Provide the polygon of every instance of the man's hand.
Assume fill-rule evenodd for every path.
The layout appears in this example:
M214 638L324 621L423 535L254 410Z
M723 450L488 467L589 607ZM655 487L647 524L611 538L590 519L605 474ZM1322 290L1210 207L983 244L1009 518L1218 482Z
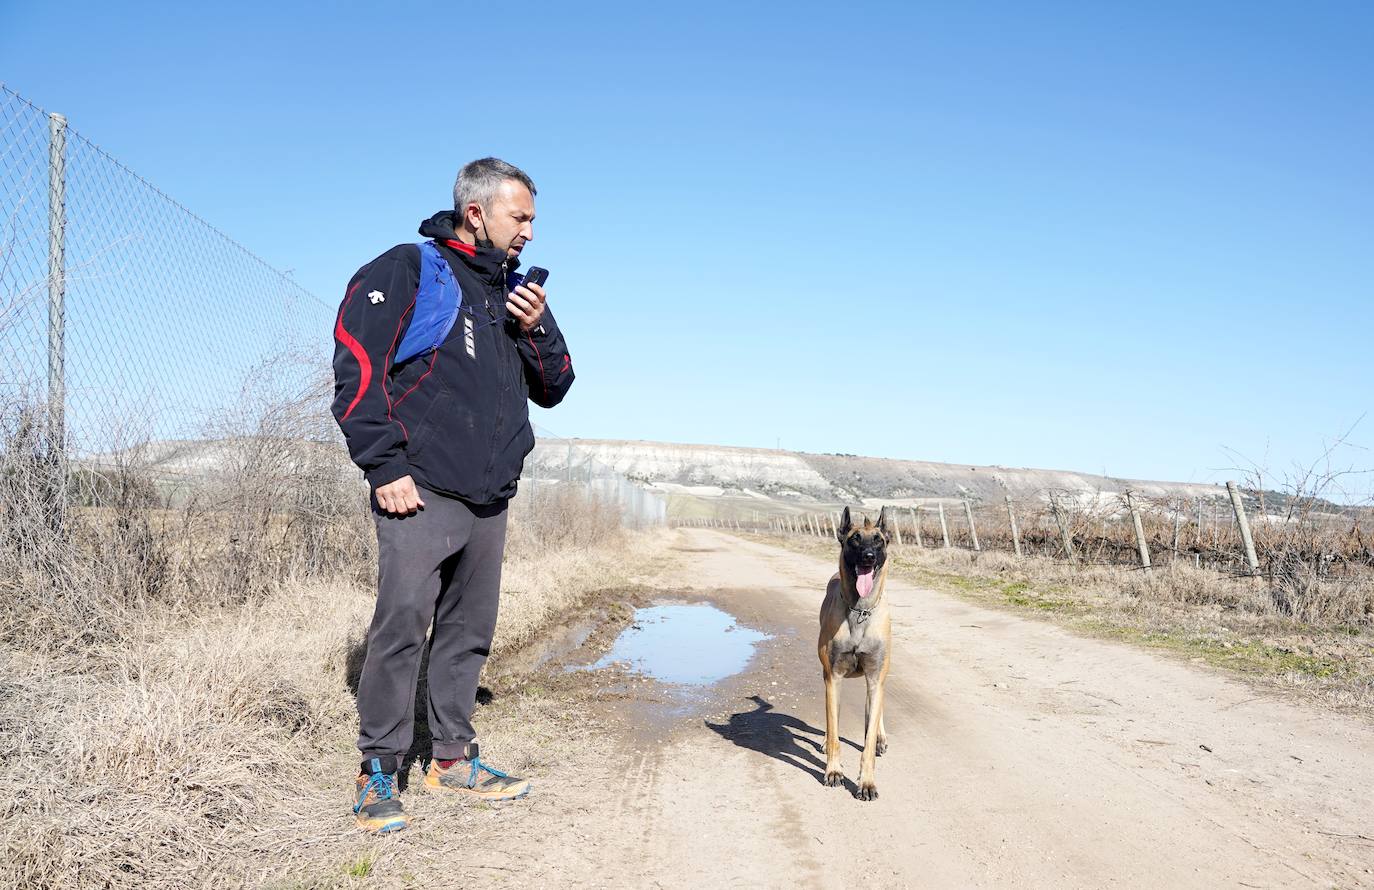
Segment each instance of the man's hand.
M420 497L411 475L406 475L390 483L376 488L375 493L379 508L388 514L401 515L409 515L424 507L424 502Z
M522 332L528 332L538 325L544 311L546 295L542 286L531 283L521 285L509 293L506 305L508 312L519 321Z

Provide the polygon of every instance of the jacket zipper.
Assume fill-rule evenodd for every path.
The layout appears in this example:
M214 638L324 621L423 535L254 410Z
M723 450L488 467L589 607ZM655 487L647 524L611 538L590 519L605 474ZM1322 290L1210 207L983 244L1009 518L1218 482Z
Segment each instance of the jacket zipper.
M504 405L507 387L507 380L505 356L499 355L499 349L493 348L492 352L497 364L499 387L491 443L489 449L489 461L484 473L483 484L484 490L489 492L492 488L492 478L496 457L496 450L502 427ZM499 299L504 297L504 285L507 280L509 257L501 265L497 283L494 288L489 288L483 297L489 314L493 317L489 299L494 292ZM504 325L487 325L499 334L504 333ZM498 335L495 340L499 344L500 340Z

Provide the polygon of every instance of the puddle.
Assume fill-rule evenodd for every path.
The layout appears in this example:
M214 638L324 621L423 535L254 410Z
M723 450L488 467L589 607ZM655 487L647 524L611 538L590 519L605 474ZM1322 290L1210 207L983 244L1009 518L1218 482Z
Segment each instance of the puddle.
M589 668L596 669L621 664L636 672L666 683L696 686L711 685L744 670L759 643L771 638L768 634L739 625L733 616L709 604L659 605L637 609L633 623L622 632L609 652Z

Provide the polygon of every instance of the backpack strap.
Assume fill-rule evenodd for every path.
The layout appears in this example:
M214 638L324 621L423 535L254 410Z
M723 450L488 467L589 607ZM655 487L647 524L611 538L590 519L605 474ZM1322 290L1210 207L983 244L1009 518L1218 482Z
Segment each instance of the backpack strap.
M445 340L455 324L462 302L461 290L452 273L451 269L432 240L418 244L420 259L419 281L414 308L406 331L393 358L393 365L398 365L437 349Z

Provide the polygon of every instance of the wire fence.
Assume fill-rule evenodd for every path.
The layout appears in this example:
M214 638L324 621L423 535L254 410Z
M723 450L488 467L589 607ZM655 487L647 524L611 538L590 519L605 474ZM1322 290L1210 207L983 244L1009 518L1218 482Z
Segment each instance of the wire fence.
M314 295L121 163L73 128L0 83L0 402L9 430L32 426L48 455L63 466L63 499L92 498L99 486L66 484L73 478L135 463L151 473L164 499L218 472L233 444L264 433L263 418L286 405L307 409L308 422L291 425L290 434L343 450L337 431L321 404L327 404L335 304ZM665 522L663 499L584 455L574 445L537 429L542 437L526 466L514 515L533 516L560 491L578 490L618 505L625 523L639 526Z

